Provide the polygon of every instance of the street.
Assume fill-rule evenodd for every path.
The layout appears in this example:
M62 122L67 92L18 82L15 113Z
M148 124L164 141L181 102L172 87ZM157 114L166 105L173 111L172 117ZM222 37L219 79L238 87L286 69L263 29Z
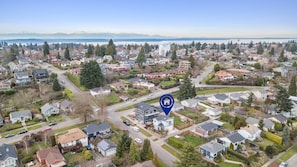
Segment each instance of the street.
M296 167L297 165L297 153L296 153L287 161L288 163L288 167Z

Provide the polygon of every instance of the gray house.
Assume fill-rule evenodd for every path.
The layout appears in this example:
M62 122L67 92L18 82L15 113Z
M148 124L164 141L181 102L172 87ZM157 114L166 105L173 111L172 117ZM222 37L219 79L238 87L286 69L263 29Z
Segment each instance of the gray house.
M18 121L23 122L28 120L32 120L32 114L30 110L24 110L22 111L12 112L9 114L10 118L10 120L12 123L16 123Z
M18 159L16 151L14 146L12 145L4 144L0 146L0 166L3 167L15 167L19 166L17 161Z
M117 148L116 143L115 145L112 141L105 139L104 139L100 141L97 145L98 150L102 155L106 157L106 156L110 156L115 154L116 152L116 146Z
M15 85L22 86L30 84L31 80L29 76L28 72L16 72L15 74L14 72L14 77L16 81L15 83L17 84Z
M214 141L211 141L211 142L204 144L200 146L200 151L204 157L208 158L209 159L214 160L218 155L219 154L223 152L227 151L227 148L223 145Z
M48 82L49 80L49 74L47 70L45 69L34 69L32 73L34 78L37 83Z
M208 137L208 136L211 132L216 131L219 127L220 126L216 124L211 122L206 122L208 123L203 123L203 124L196 127L195 131L200 134L200 135L204 137Z
M60 108L62 111L67 112L72 111L73 104L71 104L73 103L68 100L63 100L60 104Z
M102 123L100 124L88 124L87 127L86 127L82 130L87 134L89 139L92 138L96 138L98 136L102 138L108 137L109 136L111 131L110 126L110 125L106 123Z
M47 103L43 105L40 109L41 109L41 113L46 117L48 117L52 115L55 115L60 113L59 108L55 106L52 104Z
M136 116L136 118L139 122L140 121L145 124L148 123L153 122L153 118L154 118L158 117L161 112L161 109L160 109L156 107L143 102L139 103L135 112Z

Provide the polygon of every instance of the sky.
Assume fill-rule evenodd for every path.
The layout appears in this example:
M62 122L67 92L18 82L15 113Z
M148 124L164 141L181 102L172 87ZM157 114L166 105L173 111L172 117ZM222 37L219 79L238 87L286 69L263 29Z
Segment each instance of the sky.
M4 0L0 2L0 34L13 33L132 33L167 36L174 37L243 37L247 38L264 37L297 37L297 0L113 0L109 1L93 0Z

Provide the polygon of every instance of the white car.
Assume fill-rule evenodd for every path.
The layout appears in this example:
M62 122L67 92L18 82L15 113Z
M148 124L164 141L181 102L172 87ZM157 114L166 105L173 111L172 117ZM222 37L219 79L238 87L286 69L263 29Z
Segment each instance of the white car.
M134 130L137 132L139 132L139 128L136 126L134 126L133 129Z
M137 143L142 144L143 141L139 138L135 138L134 141Z
M286 162L280 162L282 163L278 166L281 167L287 167L288 165L288 163Z

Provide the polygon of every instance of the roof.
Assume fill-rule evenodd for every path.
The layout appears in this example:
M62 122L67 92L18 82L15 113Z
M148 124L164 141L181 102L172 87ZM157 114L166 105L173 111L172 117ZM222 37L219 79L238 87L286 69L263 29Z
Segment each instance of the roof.
M187 102L189 105L193 105L199 102L195 99L187 99L183 101Z
M53 148L48 148L37 152L37 154L41 160L43 160L47 161L48 164L53 164L58 161L64 161L64 159L63 155L62 155L57 147L51 147Z
M146 80L139 78L131 78L126 81L133 83L134 82L148 82Z
M209 98L205 96L197 96L199 97L194 98L200 101L205 101Z
M246 139L237 132L233 132L235 133L227 134L229 135L225 136L227 138L233 143L239 142L244 140Z
M61 108L66 108L72 104L69 100L63 100L60 104Z
M13 145L3 144L0 146L0 161L4 161L5 160L9 157L17 158L17 153L16 155L15 147Z
M110 125L106 123L100 123L102 124L97 125L99 124L88 124L87 127L86 126L83 130L88 134L90 134L102 131L109 129L110 129Z
M207 122L209 123L205 123L199 126L201 127L201 128L206 131L210 131L216 128L218 128L218 125L211 122Z
M159 117L153 118L156 119L158 121L165 121L169 119L174 119L171 117L166 116L162 115L157 116Z
M261 130L256 126L252 125L247 125L249 126L241 127L240 130L244 130L253 135L254 134L255 134L259 131Z
M281 122L283 122L287 121L287 118L282 114L278 114L271 117L274 118Z
M274 123L269 119L264 119L264 121L263 119L264 127L268 128L268 129L273 127L274 125Z
M56 139L57 143L65 144L72 141L77 140L84 138L87 138L87 136L83 131L78 128L74 128L69 130L64 134L57 136L56 135Z
M15 73L15 75L16 77L20 77L29 76L28 72L19 72Z
M246 123L249 124L258 124L259 123L259 119L254 118L250 117L249 116L246 120Z
M228 98L229 97L225 94L217 94L213 95L216 96L214 97L220 100L224 100Z
M98 147L104 151L108 150L108 149L116 147L116 143L115 145L112 141L105 139L101 140L99 143L98 141L97 147Z
M42 112L48 110L53 107L51 104L47 103L45 104L41 107L41 110Z
M137 107L138 110L146 111L147 110L151 107L151 105L143 102L142 102L138 104Z
M45 69L34 69L33 72L33 74L40 75L40 74L44 74L48 75L48 71Z
M225 149L226 147L223 145L214 141L211 141L211 142L201 145L200 148L201 148L208 151L212 153L216 153L221 151Z
M32 117L32 114L30 110L22 110L24 111L11 112L10 115L11 118L25 117L29 117L27 116Z

